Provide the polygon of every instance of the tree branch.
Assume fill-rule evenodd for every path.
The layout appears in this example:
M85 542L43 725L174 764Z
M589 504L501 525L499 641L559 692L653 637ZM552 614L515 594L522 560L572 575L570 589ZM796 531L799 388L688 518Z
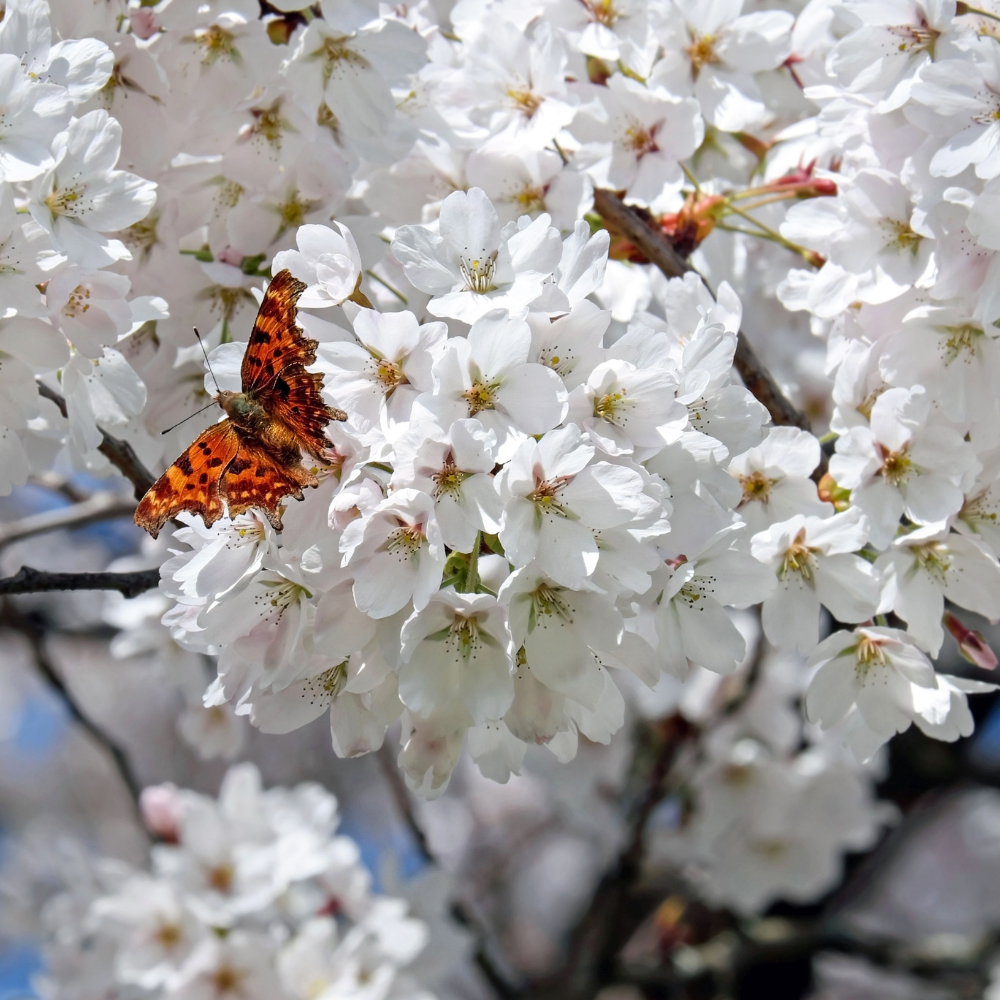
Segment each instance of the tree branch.
M637 209L627 206L615 192L605 189L596 189L594 193L594 207L606 222L620 232L669 278L679 277L688 272L696 273L711 293L707 282L674 247L666 236L652 226ZM793 405L784 395L780 387L753 349L746 335L739 331L734 364L748 390L765 406L776 425L790 425L809 430L810 422L807 416Z
M0 595L7 595L59 591L94 590L117 590L129 599L158 586L160 578L159 569L128 572L46 572L23 566L15 576L0 579Z
M500 969L492 956L489 945L492 936L467 906L461 901L453 901L451 909L452 917L472 934L476 942L473 958L484 977L501 1000L515 997L518 991ZM436 865L437 860L430 849L426 835L416 818L410 793L401 775L390 745L384 742L377 754L382 772L388 784L395 804L425 862Z
M18 632L23 635L30 645L37 669L49 686L63 701L72 718L108 755L127 790L138 815L138 804L142 787L135 775L125 751L81 710L69 688L48 656L42 627L30 617L23 614L8 601L3 601L0 610L0 624ZM140 816L139 829L145 829Z
M651 816L669 790L668 777L683 748L697 732L682 716L676 714L645 727L641 741L634 754L632 782L643 789L633 801L628 822L628 837L615 865L606 872L597 887L587 910L574 929L565 970L559 978L559 992L569 996L591 997L601 986L615 981L618 954L646 915L634 904L633 891L642 872L646 827Z
M98 428L102 436L102 442L97 449L133 484L135 499L140 500L156 480L146 468L129 443L114 437L102 429ZM64 417L68 416L67 404L63 396L43 383L38 382L39 395L55 403Z
M16 521L0 525L0 546L38 534L68 528L75 528L105 520L133 515L134 503L107 492L99 492L86 499L72 505L30 515Z

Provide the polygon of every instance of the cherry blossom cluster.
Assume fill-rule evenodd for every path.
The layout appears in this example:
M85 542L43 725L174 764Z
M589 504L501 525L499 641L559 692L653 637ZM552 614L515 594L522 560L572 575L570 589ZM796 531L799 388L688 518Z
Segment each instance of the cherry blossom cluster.
M1000 454L996 191L1000 169L1000 11L949 0L820 0L750 7L738 0L459 0L444 16L426 1L409 5L180 0L92 5L11 0L1 26L0 352L5 366L1 477L5 488L54 463L103 470L99 427L127 440L149 467L161 468L219 413L196 415L219 389L239 391L239 368L263 281L285 267L306 283L299 323L316 340L326 399L350 417L332 426L321 486L286 507L281 534L253 512L206 527L194 518L146 554L162 566L162 594L110 612L121 650L159 647L168 662L219 658L205 706L229 727L221 740L189 712L189 737L208 751L238 753L234 715L281 734L328 714L334 750L343 757L375 751L400 719L400 764L411 790L442 795L464 745L486 776L506 781L535 744L568 762L582 738L605 743L644 705L670 703L703 734L685 769L693 806L663 850L690 867L712 898L751 912L778 895L807 898L832 884L841 852L870 844L882 820L861 766L909 725L948 741L973 731L967 695L993 686L934 669L948 630L975 664L997 663L961 610L1000 619ZM669 280L593 208L595 187L616 191L701 271ZM766 408L731 374L741 328L824 435L770 423ZM694 710L691 705L733 673L754 689L740 712ZM760 666L764 640L778 652L787 683ZM36 391L36 376L66 397L67 417ZM763 640L731 609L758 607ZM192 325L211 349L208 375Z
M124 427L140 413L147 398L142 381L120 351L117 340L167 315L167 302L158 295L130 296L130 279L112 267L132 258L127 230L147 216L155 201L155 184L119 167L123 133L120 123L108 114L102 99L116 62L111 48L82 27L77 37L53 31L45 2L10 4L0 25L0 338L0 362L3 370L0 415L0 490L5 494L55 462L100 470L110 466L95 450L102 440L97 426ZM51 400L39 397L37 378L64 394L64 413Z
M208 996L237 995L262 1000L301 1000L366 991L394 1000L431 1000L410 968L429 941L429 925L410 915L408 901L375 893L355 841L335 833L338 821L337 800L317 784L263 790L258 770L244 763L228 771L217 800L170 785L148 787L142 794L143 817L155 839L149 870L137 870L116 862L88 859L74 871L63 891L49 899L40 918L46 930L46 969L35 983L40 995L54 998L101 995L186 1000Z

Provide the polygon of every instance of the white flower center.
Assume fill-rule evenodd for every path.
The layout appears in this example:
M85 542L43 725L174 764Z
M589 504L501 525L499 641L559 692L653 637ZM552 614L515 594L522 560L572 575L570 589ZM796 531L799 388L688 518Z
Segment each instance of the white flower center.
M705 66L720 63L720 58L715 49L717 41L716 37L711 35L700 35L695 32L689 32L690 38L690 43L687 49L687 53L691 66L693 79L697 79L701 71Z
M535 504L538 514L549 513L569 518L573 517L572 513L558 501L558 493L569 481L569 477L558 477L550 481L541 480L536 477L536 488L530 493L525 498Z
M450 455L442 468L431 476L435 483L435 487L432 495L436 498L446 494L456 497L461 495L462 483L473 474L462 471L455 466L453 459Z
M915 257L919 251L923 237L914 231L908 221L901 221L889 218L881 218L878 223L885 235L885 249L901 253L908 252Z
M876 637L864 636L859 643L855 650L855 671L857 679L862 685L866 684L873 668L879 668L887 666L888 662L884 649L884 640Z
M909 444L897 452L890 451L884 445L877 445L882 455L882 465L877 474L881 476L893 485L897 487L906 481L914 471L911 461L908 456Z
M928 25L923 18L920 25L900 25L888 27L888 32L898 38L897 51L904 53L914 54L927 50L932 56L935 43L940 33Z
M627 400L627 389L621 388L595 398L593 408L593 415L617 426L622 427L628 422L628 413L634 406L631 400Z
M454 654L456 661L460 659L467 664L477 659L478 653L483 643L484 636L480 631L478 618L474 616L466 617L460 614L456 614L454 621L449 628L445 643L447 648Z
M804 527L797 534L792 544L785 552L778 575L782 580L788 573L797 573L805 580L812 581L816 564L815 551L811 549L805 544L806 536Z
M399 363L373 355L371 366L374 379L381 387L386 397L390 397L398 386L405 384L409 384L409 380L403 371Z
M470 389L462 393L462 397L467 403L469 407L469 417L474 416L481 411L495 409L495 394L500 385L499 381L486 383L476 379Z
M385 544L385 550L398 555L400 561L409 560L419 551L425 539L421 525L407 525L403 524L390 533Z
M261 581L267 590L256 596L254 603L259 606L266 604L277 610L277 619L280 620L284 611L291 605L301 600L312 596L311 592L301 585L282 577L273 580Z
M920 569L924 570L937 582L943 586L946 582L947 573L951 565L951 555L945 543L934 541L910 548Z
M941 351L945 364L950 364L962 356L964 364L970 364L977 353L980 340L985 335L982 328L973 324L962 324L955 326L938 328L938 332L945 336L941 346Z
M465 290L483 294L495 289L493 282L498 251L494 250L490 255L479 258L467 259L460 256L459 263L459 268L466 281Z
M347 681L347 661L345 660L317 676L305 682L301 695L302 700L308 700L310 705L332 703L344 688Z
M77 286L71 293L66 304L62 310L62 314L68 318L75 318L80 314L89 311L90 306L88 301L91 296L91 290L82 284Z
M765 476L763 472L755 471L748 476L742 476L738 477L743 489L743 495L738 508L752 502L768 503L771 491L776 481Z
M339 63L349 63L361 68L367 68L371 65L366 58L351 48L349 43L353 40L351 36L341 36L337 37L327 36L320 47L305 57L305 61L322 61L323 84L325 88Z
M67 215L71 217L79 217L86 209L81 210L81 206L76 204L80 199L84 191L84 187L79 185L60 189L57 185L46 199L46 204L53 216Z
M196 30L193 35L185 37L183 41L195 44L203 50L201 61L203 65L211 65L220 59L239 65L242 63L242 58L235 45L235 34L214 23L209 28Z
M554 624L569 625L574 624L574 610L562 597L562 588L554 587L548 584L540 584L532 595L528 626L528 633L533 632L536 627L548 627L548 620L554 620Z

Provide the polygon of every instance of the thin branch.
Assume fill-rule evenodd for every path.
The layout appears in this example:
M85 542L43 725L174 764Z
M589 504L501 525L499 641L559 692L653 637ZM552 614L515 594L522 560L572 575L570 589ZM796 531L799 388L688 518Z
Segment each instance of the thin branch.
M405 823L419 851L426 863L437 865L437 860L431 850L425 833L415 815L412 798L401 775L391 747L384 742L377 754L380 767L387 782L398 812ZM498 967L490 952L489 943L491 936L489 932L462 901L454 901L451 910L453 918L470 932L476 940L474 959L481 972L501 1000L515 997L518 991Z
M61 591L96 590L115 590L130 598L159 586L160 574L158 569L126 572L47 572L25 566L14 576L0 579L0 595L6 595Z
M107 754L127 790L137 814L139 798L142 788L123 749L100 728L78 705L71 691L48 656L42 627L30 617L23 614L8 601L3 601L0 610L0 624L18 632L23 635L30 645L37 669L49 686L63 701L72 718ZM139 829L145 829L140 816Z
M0 547L37 534L70 528L76 528L97 522L127 516L131 517L135 508L133 502L106 492L98 492L81 502L28 516L16 521L0 525Z
M155 480L128 442L114 437L98 427L103 439L97 449L133 484L135 499L141 499L153 484ZM63 396L43 383L38 382L39 395L55 403L64 417L68 416L67 404Z
M380 767L387 782L398 812L406 825L424 861L429 864L437 864L436 859L430 850L426 835L416 818L409 792L401 775L391 747L388 742L384 742L377 754Z
M566 985L559 991L572 996L591 997L596 990L595 985L615 982L618 954L646 915L634 905L633 890L641 875L645 851L645 834L649 819L668 792L671 770L688 741L696 735L696 730L678 714L645 727L642 741L634 753L632 782L643 789L634 801L628 818L626 842L615 864L606 872L597 887L586 912L574 928L566 967L559 979Z
M680 277L689 272L696 273L708 289L707 282L672 245L666 236L650 225L640 212L624 203L615 192L605 189L596 189L594 193L594 205L597 212L632 243L669 278ZM769 371L756 354L742 330L738 335L734 364L746 387L767 409L773 422L778 425L790 425L810 430L809 418L789 401Z

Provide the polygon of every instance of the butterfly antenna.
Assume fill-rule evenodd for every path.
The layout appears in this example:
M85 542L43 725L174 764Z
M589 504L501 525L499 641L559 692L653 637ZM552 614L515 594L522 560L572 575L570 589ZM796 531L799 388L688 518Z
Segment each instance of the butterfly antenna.
M194 333L202 349L208 369L215 383L217 392L221 392L221 389L212 369L209 359L208 353L202 338L197 328L193 327Z
M182 424L188 420L201 413L215 404L215 400L212 401L193 413L189 415L165 430L161 431L161 435L164 435Z

